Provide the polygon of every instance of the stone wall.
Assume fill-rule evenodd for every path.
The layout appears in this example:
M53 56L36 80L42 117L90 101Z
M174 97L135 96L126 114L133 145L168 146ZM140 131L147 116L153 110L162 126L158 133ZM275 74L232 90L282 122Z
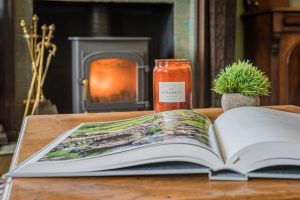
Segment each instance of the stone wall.
M31 79L31 62L25 39L23 37L23 33L20 24L21 19L25 19L27 23L31 22L31 18L33 14L32 0L14 0L14 48L15 56L14 54L15 72L15 93L16 115L16 121L18 125L17 127L20 127L22 120L23 116L24 108L23 100L27 98L27 93Z

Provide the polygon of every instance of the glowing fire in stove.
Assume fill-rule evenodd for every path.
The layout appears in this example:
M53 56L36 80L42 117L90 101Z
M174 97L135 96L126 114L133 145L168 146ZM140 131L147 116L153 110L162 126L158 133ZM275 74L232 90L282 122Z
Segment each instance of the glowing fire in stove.
M100 59L93 61L90 65L90 80L89 85L90 93L90 97L93 102L105 102L136 101L137 93L136 95L137 87L137 63L133 61L128 59L112 58L108 58L104 59Z

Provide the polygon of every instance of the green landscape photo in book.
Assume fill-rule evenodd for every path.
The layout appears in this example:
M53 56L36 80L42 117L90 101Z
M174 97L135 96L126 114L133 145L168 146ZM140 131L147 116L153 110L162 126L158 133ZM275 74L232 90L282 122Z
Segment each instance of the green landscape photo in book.
M83 124L61 143L44 156L40 161L64 160L84 158L114 153L122 150L160 142L173 141L184 142L182 141L200 142L205 147L209 149L212 148L211 142L209 138L208 131L209 125L211 124L208 118L199 113L187 111L188 110L175 110L177 111L159 113L123 121L88 123Z

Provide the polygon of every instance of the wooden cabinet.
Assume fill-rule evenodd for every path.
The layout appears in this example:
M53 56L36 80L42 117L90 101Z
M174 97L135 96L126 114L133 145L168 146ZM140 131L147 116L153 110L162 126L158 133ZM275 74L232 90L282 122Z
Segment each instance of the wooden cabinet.
M289 104L300 105L300 8L273 8L267 11L261 11L252 13L244 14L243 18L244 24L244 47L245 59L248 59L265 72L269 76L272 83L271 96L262 98L262 105L275 104Z

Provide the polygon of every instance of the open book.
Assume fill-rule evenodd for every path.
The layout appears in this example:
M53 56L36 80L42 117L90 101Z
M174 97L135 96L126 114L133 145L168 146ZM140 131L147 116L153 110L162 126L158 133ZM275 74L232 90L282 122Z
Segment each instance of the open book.
M292 178L300 178L300 115L296 114L259 107L243 107L230 110L219 116L213 125L208 117L200 113L187 110L176 110L153 114L120 121L89 123L84 123L65 133L7 174L8 177L34 177L67 176L93 176L171 174L198 173L208 173L210 178L216 180L245 180L249 177Z

